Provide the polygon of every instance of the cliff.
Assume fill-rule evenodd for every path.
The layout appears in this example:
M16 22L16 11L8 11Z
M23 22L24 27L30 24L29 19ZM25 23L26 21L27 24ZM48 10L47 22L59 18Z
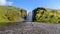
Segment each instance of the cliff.
M32 11L33 13L33 21L36 22L40 22L53 23L59 23L60 21L60 10L53 9L47 8L39 7L37 8Z
M3 27L11 25L11 23L18 22L20 22L25 21L27 13L27 11L21 8L19 8L11 6L0 6L0 27Z
M11 6L0 6L0 22L18 22L19 18L23 18L25 19L27 14L27 11L23 9ZM20 19L20 20L21 20L22 19Z

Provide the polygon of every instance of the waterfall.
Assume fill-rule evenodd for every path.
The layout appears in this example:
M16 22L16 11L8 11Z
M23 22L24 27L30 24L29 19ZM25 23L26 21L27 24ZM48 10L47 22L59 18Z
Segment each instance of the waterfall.
M28 12L27 15L26 22L32 22L32 11L30 12Z

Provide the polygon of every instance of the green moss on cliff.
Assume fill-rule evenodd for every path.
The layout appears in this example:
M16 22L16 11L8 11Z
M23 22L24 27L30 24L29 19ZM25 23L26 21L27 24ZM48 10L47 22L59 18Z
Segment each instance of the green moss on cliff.
M25 19L27 14L27 11L23 9L11 6L0 6L0 27L5 27L11 25L13 23L14 24L16 22L21 22L22 19L19 18L21 18Z
M10 6L0 6L0 22L19 22L17 21L20 16L22 18L26 17L27 14L26 10L14 7ZM22 11L21 12L21 10L22 10Z
M58 23L60 21L59 17L60 19L60 10L51 9L47 8L39 7L33 10L33 21L38 22L43 22L50 23L48 22L53 23Z

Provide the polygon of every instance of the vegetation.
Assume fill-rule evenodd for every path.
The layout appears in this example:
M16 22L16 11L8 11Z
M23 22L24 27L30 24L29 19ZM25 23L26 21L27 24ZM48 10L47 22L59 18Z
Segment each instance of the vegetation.
M33 10L33 21L35 22L39 22L52 23L60 23L60 10L51 9L47 8L39 7Z
M18 22L22 22L19 20L22 20L18 18L22 18L25 19L27 14L27 11L23 9L14 7L12 6L0 6L0 28L1 26L5 27L3 26L8 26L10 24L11 26L11 23Z
M26 10L14 7L10 6L0 6L0 22L17 22L18 18L23 17L21 18L25 18L27 13Z

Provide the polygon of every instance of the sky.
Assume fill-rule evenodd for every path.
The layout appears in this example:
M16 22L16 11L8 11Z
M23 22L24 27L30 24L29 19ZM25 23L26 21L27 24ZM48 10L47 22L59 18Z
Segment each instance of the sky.
M39 7L43 7L56 9L60 9L60 0L0 0L0 5L5 5L14 6L25 9L29 11L31 11L36 8Z

